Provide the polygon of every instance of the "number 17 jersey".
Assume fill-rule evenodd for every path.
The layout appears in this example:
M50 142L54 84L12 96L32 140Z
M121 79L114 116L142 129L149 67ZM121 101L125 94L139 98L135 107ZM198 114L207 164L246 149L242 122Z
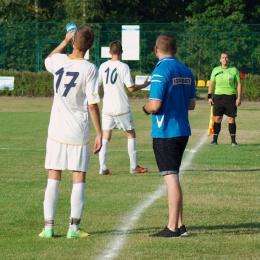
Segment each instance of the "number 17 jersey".
M130 112L130 107L128 97L125 90L125 86L128 87L132 87L134 84L131 76L129 67L127 64L120 61L115 61L109 60L100 65L99 71L99 85L103 85L104 92L102 113L107 115L114 116L122 115Z
M53 74L54 78L53 86L54 90L54 98L51 113L48 131L48 137L55 141L65 144L72 145L86 145L90 140L90 121L89 117L88 104L95 104L100 102L98 91L98 70L96 66L84 59L71 59L65 54L55 54L45 59L45 66L48 71Z

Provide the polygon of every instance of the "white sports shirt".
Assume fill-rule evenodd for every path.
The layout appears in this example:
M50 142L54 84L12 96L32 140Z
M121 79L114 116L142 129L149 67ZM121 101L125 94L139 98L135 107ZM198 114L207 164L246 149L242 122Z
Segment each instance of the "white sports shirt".
M98 91L98 70L95 65L84 59L72 60L65 54L59 54L59 53L45 59L45 66L48 71L54 75L54 99L52 107L48 131L48 137L58 142L70 145L84 145L90 141L90 118L88 108L88 104L94 104L100 102Z
M125 90L125 84L128 88L134 85L130 72L129 66L121 61L113 61L109 60L100 65L99 71L99 85L103 85L104 92L103 105L102 113L107 115L114 116L125 114L130 112L130 107L128 97Z

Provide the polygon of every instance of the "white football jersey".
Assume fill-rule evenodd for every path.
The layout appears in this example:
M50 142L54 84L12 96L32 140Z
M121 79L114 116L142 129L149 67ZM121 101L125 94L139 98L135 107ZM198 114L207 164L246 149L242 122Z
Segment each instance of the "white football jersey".
M65 54L55 54L45 59L45 65L47 70L54 75L54 97L49 124L48 133L49 138L61 143L72 145L84 145L90 141L90 118L88 108L88 104L94 104L100 102L98 91L98 70L95 65L84 59L72 60Z
M103 85L104 92L103 105L102 113L108 115L115 116L125 114L130 111L130 107L128 97L125 90L125 84L127 88L128 87L132 87L134 84L130 72L129 66L121 61L113 61L109 60L100 65L99 71L99 85Z

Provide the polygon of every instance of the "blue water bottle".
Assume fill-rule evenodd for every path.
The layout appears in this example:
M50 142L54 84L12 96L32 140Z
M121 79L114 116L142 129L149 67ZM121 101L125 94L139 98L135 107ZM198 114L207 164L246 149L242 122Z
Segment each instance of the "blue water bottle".
M71 31L77 31L77 27L75 23L73 22L69 22L71 23L67 23L66 28L67 33ZM74 35L71 39L71 43L74 39Z

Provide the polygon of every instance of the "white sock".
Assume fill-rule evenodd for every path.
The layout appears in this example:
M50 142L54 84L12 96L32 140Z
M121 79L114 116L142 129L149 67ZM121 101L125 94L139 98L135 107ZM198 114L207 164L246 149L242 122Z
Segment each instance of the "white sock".
M82 215L83 207L84 209L85 195L85 183L74 183L73 186L71 196L71 218L80 220ZM74 224L69 226L69 228L76 232L79 228L78 225Z
M136 168L138 164L138 154L136 146L136 138L131 138L133 139L128 139L128 152L130 160L130 168L132 169L136 169Z
M54 221L54 217L58 198L58 189L60 181L59 181L52 179L48 179L47 184L47 186L45 192L45 196L43 204L44 210L44 215L45 223L49 223L50 221ZM47 224L46 224L45 228L50 228L51 226Z
M107 164L107 149L109 141L105 139L102 139L102 147L99 153L100 170L100 173L102 173L102 171L107 169L106 162Z

